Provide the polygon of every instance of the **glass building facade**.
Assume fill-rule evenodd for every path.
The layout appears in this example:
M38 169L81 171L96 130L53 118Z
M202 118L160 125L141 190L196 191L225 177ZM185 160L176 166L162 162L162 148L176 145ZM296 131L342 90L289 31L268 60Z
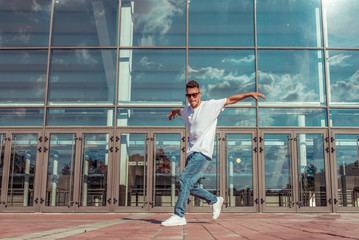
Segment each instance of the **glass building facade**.
M203 100L224 98L238 93L261 92L267 97L257 102L250 98L228 107L219 115L213 160L201 179L201 184L210 191L225 198L223 212L359 212L359 54L358 1L352 0L83 0L0 0L0 212L172 212L178 193L177 178L184 167L187 136L183 120L179 119L169 121L167 115L172 109L186 107L185 84L193 79L200 83ZM188 203L188 212L210 212L206 202L194 197Z

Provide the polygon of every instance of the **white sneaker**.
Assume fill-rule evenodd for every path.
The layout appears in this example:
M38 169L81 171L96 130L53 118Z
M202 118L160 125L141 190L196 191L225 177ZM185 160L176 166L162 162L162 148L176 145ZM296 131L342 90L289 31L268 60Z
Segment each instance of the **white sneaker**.
M186 225L187 222L186 221L185 217L180 217L174 214L175 215L173 215L169 218L161 223L162 226L179 226Z
M215 220L218 218L221 212L221 208L223 203L223 197L217 197L217 201L216 203L212 205L213 214L212 215L212 219Z

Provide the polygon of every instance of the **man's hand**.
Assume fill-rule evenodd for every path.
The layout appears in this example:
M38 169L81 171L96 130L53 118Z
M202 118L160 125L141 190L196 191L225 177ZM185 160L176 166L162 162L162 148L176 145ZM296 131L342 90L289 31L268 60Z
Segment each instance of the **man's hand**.
M263 94L255 92L252 92L252 97L258 101L259 101L259 100L258 96L264 99L265 99L265 96Z
M182 116L181 115L180 113L181 109L174 109L166 116L169 117L169 120L172 120L172 118L175 119L177 115L178 116Z

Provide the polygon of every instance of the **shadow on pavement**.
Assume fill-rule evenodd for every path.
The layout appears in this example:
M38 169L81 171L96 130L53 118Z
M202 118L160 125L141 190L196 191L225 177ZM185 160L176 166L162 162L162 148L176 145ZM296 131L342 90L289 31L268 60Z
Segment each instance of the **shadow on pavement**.
M121 218L121 220L134 221L140 221L149 222L155 224L160 224L162 221L157 220L153 219L141 219L125 218Z

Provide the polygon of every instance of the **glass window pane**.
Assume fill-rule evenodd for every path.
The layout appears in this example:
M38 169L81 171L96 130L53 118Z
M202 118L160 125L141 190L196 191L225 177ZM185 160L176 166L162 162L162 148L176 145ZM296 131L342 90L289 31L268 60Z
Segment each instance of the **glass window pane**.
M43 126L44 110L41 108L0 108L0 126Z
M34 1L14 0L0 0L0 20L1 24L0 31L0 46L48 46L49 42L50 16L51 12L51 0L38 0Z
M253 50L189 50L189 57L188 76L189 80L195 80L199 82L203 100L225 98L235 94L255 91L255 58ZM240 102L241 105L255 105L255 101L249 98Z
M125 127L126 126L184 126L185 124L181 117L177 117L176 119L168 120L170 119L166 116L171 112L172 108L119 108L117 116L117 126Z
M47 51L41 50L4 50L0 52L0 70L1 74L0 81L0 104L44 104L47 67Z
M286 126L290 127L294 126L299 127L327 127L326 114L326 109L312 109L296 108L298 109L292 108L259 108L259 126L281 126L286 127Z
M113 109L107 108L49 108L47 112L47 125L50 126L113 126Z
M185 104L185 50L147 50L141 49L139 50L120 50L119 69L119 102L122 104L134 104L155 103L163 105L164 104Z
M318 47L322 46L321 9L320 5L320 0L293 1L283 0L270 1L266 0L256 0L257 20L258 46L306 47Z
M328 51L327 56L327 60L328 80L330 87L329 101L331 105L358 105L359 103L359 51Z
M260 50L258 53L258 72L259 92L265 95L266 99L259 102L260 105L325 105L325 93L323 59L323 52L315 50Z
M326 13L327 37L327 45L330 47L334 47L359 48L359 28L356 26L359 21L359 15L357 14L359 10L359 1L355 0L342 0L338 1L332 0L323 0L324 4L324 8Z
M101 0L63 1L56 0L54 3L54 16L53 31L52 44L56 46L115 46L117 37L118 7L118 0Z
M218 118L218 126L226 126L245 127L255 127L256 125L256 109L254 108L227 108L222 112L221 112Z
M254 21L253 0L224 0L220 1L214 0L198 0L194 1L189 1L189 46L254 46Z
M177 1L169 0L162 1L152 0L134 0L130 1L126 0L121 0L121 19L120 46L185 46L186 14L186 0L175 0Z
M335 127L359 127L359 109L330 109L330 126Z
M51 64L49 90L49 96L48 98L49 104L57 104L70 103L77 104L81 103L98 104L114 104L116 69L116 50L76 49L78 50L54 50L51 59Z

